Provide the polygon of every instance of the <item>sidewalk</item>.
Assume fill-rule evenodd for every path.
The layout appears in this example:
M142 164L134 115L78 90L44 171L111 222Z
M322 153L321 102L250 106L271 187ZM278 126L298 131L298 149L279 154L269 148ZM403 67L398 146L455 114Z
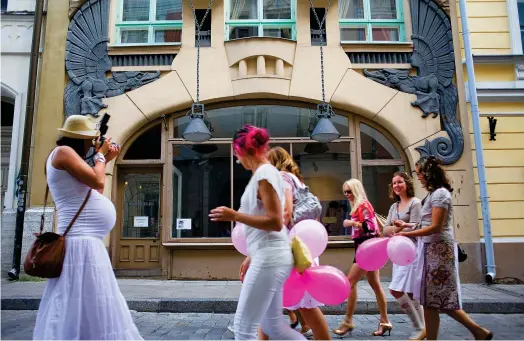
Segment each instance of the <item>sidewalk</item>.
M168 281L143 279L118 279L120 288L128 303L130 309L141 312L206 313L234 313L242 284L238 281L184 281L172 280ZM463 307L469 313L502 313L507 314L524 313L524 285L504 285L462 284ZM1 290L1 310L37 310L45 282L10 282L2 279ZM373 292L366 281L360 281L358 288L359 299L356 314L377 314L378 310ZM394 298L388 292L388 282L381 282L387 294L389 313L402 313ZM326 314L343 314L345 310L345 303L338 306L329 306L322 308Z

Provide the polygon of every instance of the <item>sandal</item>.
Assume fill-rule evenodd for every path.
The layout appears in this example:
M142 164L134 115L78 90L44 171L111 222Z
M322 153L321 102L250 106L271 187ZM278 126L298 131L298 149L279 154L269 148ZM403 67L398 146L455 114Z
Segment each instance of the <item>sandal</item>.
M345 318L343 322L341 322L338 328L331 331L335 334L339 336L343 336L349 332L353 331L355 329L355 325L353 323L349 323L346 318Z
M391 323L385 323L381 322L380 324L379 322L379 329L371 334L374 336L385 336L385 333L388 332L388 336L390 336L391 331L393 327Z

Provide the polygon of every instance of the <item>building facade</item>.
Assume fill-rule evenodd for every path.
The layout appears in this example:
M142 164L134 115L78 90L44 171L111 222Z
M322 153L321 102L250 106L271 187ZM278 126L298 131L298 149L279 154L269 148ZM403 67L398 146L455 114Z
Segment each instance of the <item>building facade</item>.
M2 22L1 35L1 110L2 114L1 123L1 199L2 221L2 258L1 267L4 274L11 269L14 238L14 228L17 203L16 196L16 181L20 167L23 138L23 133L26 114L26 104L34 15L34 0L1 0L0 18Z
M172 279L236 279L241 256L231 245L231 224L209 222L208 210L221 205L237 207L250 174L234 162L231 140L234 131L247 123L268 128L272 138L271 145L286 148L299 164L306 182L324 205L322 220L329 234L329 244L320 261L347 271L353 258L353 244L341 223L349 208L340 190L344 181L352 177L362 179L370 200L379 213L386 214L391 203L388 197L388 185L397 170L412 172L419 156L432 154L443 158L453 183L455 235L469 256L461 271L463 281L482 281L485 263L476 195L473 146L461 54L460 28L456 2L429 0L325 0L317 1L269 0L265 1L215 0L207 16L208 0L109 0L75 1L57 0L48 3L47 20L34 140L30 195L26 230L36 229L45 191L44 173L40 168L56 140L56 130L68 115L80 113L93 116L111 115L109 134L124 147L119 158L109 165L105 194L117 205L117 224L105 241L117 274L156 276ZM204 104L213 138L205 143L193 143L181 137L190 120L187 114L197 97ZM324 98L337 113L331 119L341 136L333 142L319 143L309 137L317 122L314 111ZM198 91L195 17L201 22ZM321 71L320 41L325 41L322 53L324 67ZM522 167L511 173L523 180ZM417 182L416 196L426 196ZM524 234L522 227L515 226L516 236Z

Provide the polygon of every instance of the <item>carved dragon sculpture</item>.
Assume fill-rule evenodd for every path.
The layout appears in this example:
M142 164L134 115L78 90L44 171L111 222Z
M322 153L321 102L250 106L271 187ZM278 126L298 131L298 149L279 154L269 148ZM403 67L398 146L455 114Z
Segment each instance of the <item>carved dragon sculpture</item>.
M75 114L90 115L97 117L100 110L108 106L102 102L102 98L117 96L151 82L159 78L161 72L111 72L111 77L107 77L111 70L112 65L107 50L108 38L107 38L109 14L109 0L91 0L83 5L75 14L70 23L67 35L66 50L66 69L70 80L66 87L64 95L65 117Z
M438 137L430 141L426 140L424 145L415 149L423 156L435 155L440 158L444 164L453 164L461 157L464 147L464 139L461 125L457 118L457 106L458 98L457 89L452 82L455 70L451 25L448 17L440 7L432 0L410 0L413 29L413 38L414 49L411 59L411 64L417 71L418 76L409 76L409 70L385 69L373 71L364 70L364 75L377 82L400 91L416 95L418 99L411 104L420 108L423 112L422 117L426 118L430 113L435 119L439 113L443 129L449 134L449 139L444 137Z

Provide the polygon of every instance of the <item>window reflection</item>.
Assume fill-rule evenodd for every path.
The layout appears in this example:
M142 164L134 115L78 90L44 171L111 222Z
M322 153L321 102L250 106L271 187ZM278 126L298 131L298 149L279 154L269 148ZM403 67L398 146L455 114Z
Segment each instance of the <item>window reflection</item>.
M230 178L231 166L230 152L231 148L230 144L202 144L198 145L173 145L173 201L172 238L197 237L230 237L230 223L222 222L212 222L208 217L209 211L217 206L231 206L231 182ZM185 219L191 219L191 230L177 229L176 218Z
M292 149L294 158L298 165L304 178L304 182L309 186L311 192L318 197L321 202L323 209L323 213L321 219L329 235L334 236L350 234L342 225L347 207L346 200L342 192L342 184L351 177L350 142L330 143L324 144L311 142L309 143L293 143Z
M365 124L361 123L360 126L361 152L362 158L363 160L378 159L401 159L400 154L393 144L381 133L375 129Z
M127 238L159 238L159 219L161 174L126 174L124 178L124 204L122 237Z
M368 198L377 213L387 217L390 207L393 202L389 197L389 186L395 172L404 170L404 166L364 166L362 169L363 177L362 181Z

